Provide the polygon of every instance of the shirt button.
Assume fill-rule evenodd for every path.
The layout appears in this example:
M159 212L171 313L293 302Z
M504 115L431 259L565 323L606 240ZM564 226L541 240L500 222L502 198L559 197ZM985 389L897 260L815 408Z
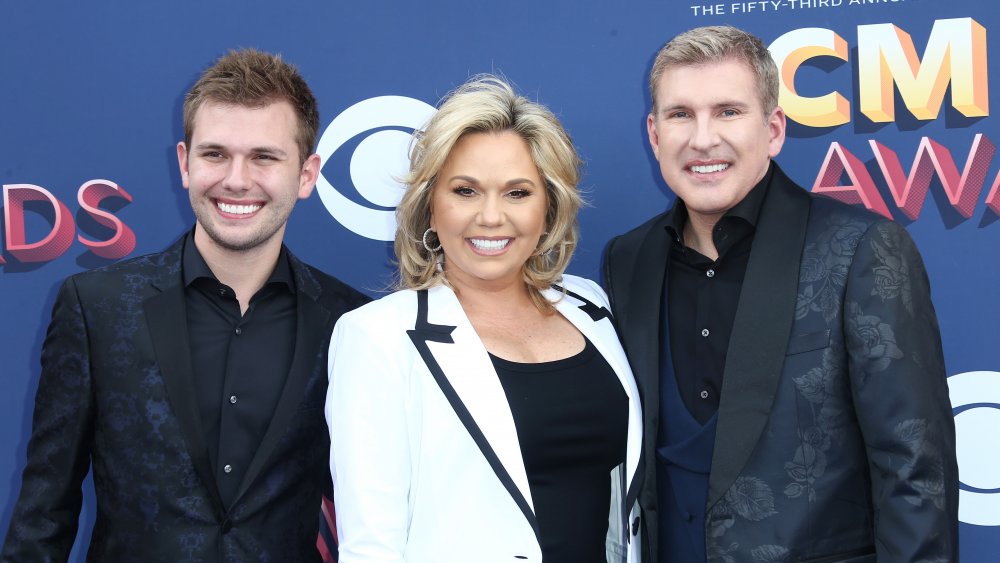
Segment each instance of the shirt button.
M226 289L224 288L219 288L218 292L220 296L224 297L225 295L226 297Z
M710 333L709 329L705 328L706 329L702 329L701 334L704 337L708 337Z
M229 398L229 402L232 404L236 404L238 400L237 396L235 395L231 395Z
M241 327L237 327L235 330L235 334L238 336L242 334L242 329Z
M232 469L233 469L231 465L228 464L224 466L223 471L228 474L231 473Z
M715 273L713 269L710 269L706 271L706 276L710 278L714 277Z
M707 399L709 396L709 392L706 390L702 390L700 393L700 397L703 399Z

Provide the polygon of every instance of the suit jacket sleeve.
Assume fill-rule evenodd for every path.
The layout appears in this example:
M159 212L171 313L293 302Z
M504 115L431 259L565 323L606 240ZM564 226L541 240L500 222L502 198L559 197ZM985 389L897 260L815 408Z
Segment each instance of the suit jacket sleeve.
M35 401L32 429L19 498L14 509L2 556L3 561L66 561L76 536L82 499L81 484L89 469L95 409L92 381L89 362L89 338L87 326L74 279L70 278L60 287L41 355L41 375Z
M365 563L402 562L406 542L409 517L408 499L411 467L407 423L408 403L407 399L406 366L400 365L399 351L386 344L393 323L378 323L364 316L363 310L345 315L337 323L332 336L329 355L330 382L326 404L326 414L331 436L330 464L333 480L339 542L339 563Z
M878 560L911 561L920 560L957 561L957 498L958 490L954 422L948 393L940 337L923 263L908 233L894 222L880 222L871 227L861 240L848 274L844 324L847 358L857 415L867 450L875 515L876 548Z
M613 283L612 266L611 262L613 258L615 245L618 239L616 238L610 241L605 249L603 259L603 274L602 278L603 286L607 295L610 309L614 318L618 318L618 312L616 308L615 288Z

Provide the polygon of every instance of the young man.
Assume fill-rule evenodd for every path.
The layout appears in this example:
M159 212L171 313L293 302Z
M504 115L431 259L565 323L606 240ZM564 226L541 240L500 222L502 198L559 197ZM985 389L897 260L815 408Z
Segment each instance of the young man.
M663 177L678 199L672 209L609 243L605 274L615 315L644 400L646 478L641 497L650 561L916 561L949 561L957 559L957 474L954 431L939 334L923 263L904 228L869 212L807 193L787 178L773 161L785 141L785 117L778 103L777 68L760 39L732 27L705 27L678 35L658 53L651 74L652 111L647 119L649 139Z
M313 152L319 121L315 99L299 73L277 56L253 50L232 51L204 73L186 97L184 111L185 140L177 145L180 173L197 219L195 227L168 250L70 277L59 292L41 357L42 367L22 487L2 553L3 561L66 560L74 541L81 502L81 482L92 465L98 508L88 559L103 561L319 561L316 544L321 493L330 489L328 463L329 440L323 412L327 384L326 353L332 327L341 314L368 300L337 280L297 260L281 243L295 200L309 197L320 169L320 157Z

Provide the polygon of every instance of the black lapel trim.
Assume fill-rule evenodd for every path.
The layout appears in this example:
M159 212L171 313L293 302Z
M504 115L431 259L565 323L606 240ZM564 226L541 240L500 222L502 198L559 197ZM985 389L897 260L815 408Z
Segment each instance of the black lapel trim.
M209 499L220 518L225 511L212 468L202 432L202 426L195 399L196 395L191 378L192 370L191 354L187 335L186 310L183 288L178 274L177 283L167 288L161 293L147 299L144 303L144 309L155 355L173 411L177 419L195 469L209 493Z
M646 457L640 447L640 454L635 474L628 486L623 511L626 521L626 530L631 531L628 520L631 513L631 507L635 505L638 500L638 495L643 484L646 467ZM644 430L644 437L646 433Z
M297 316L295 348L291 365L279 400L264 436L245 474L234 503L248 490L272 456L280 441L287 431L304 397L303 393L312 377L327 377L322 346L329 341L324 331L330 332L328 322L331 312L316 299L321 291L317 282L309 276L304 265L289 255L291 267L296 278L297 304Z
M454 343L451 334L456 327L444 325L435 325L428 322L428 290L417 291L418 307L415 329L406 331L418 352L455 412L479 448L499 479L527 519L540 546L541 542L537 521L532 510L506 470L470 413L447 378L431 352L427 342Z
M768 420L784 362L797 299L801 257L809 218L810 196L790 180L775 166L774 177L761 210L734 323L724 371L707 506L711 508L732 485L742 471L758 442Z
M558 291L562 292L584 303L577 307L589 315L594 323L606 318L613 321L611 313L605 307L597 305L576 293L554 284L553 288Z

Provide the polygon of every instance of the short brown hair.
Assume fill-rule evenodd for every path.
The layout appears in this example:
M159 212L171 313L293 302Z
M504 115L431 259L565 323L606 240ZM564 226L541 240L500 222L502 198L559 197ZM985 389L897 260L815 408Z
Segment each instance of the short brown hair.
M193 134L195 113L206 101L252 108L260 108L280 100L289 102L299 120L297 139L300 163L313 153L319 126L319 114L316 100L307 84L294 66L283 61L280 56L254 49L249 49L232 50L203 72L199 79L185 97L183 112L185 143L189 148Z
M777 67L765 45L759 38L747 32L732 26L704 26L687 31L676 36L660 49L655 58L649 79L653 113L656 113L657 94L659 81L666 69L673 66L694 66L726 60L736 60L745 63L753 74L764 113L768 115L777 107L779 87Z
M405 180L406 190L396 212L398 226L394 246L399 266L400 288L421 289L446 281L436 267L436 254L423 248L422 235L430 225L430 207L431 195L437 176L458 140L466 134L512 132L525 141L545 186L548 203L545 221L545 231L538 248L522 268L522 277L536 306L543 311L552 311L552 305L540 294L561 278L577 245L579 234L577 214L583 202L578 190L581 161L568 134L553 113L544 106L517 94L505 80L493 75L484 74L475 76L444 98L438 110L422 131L415 131L410 157L410 171Z

